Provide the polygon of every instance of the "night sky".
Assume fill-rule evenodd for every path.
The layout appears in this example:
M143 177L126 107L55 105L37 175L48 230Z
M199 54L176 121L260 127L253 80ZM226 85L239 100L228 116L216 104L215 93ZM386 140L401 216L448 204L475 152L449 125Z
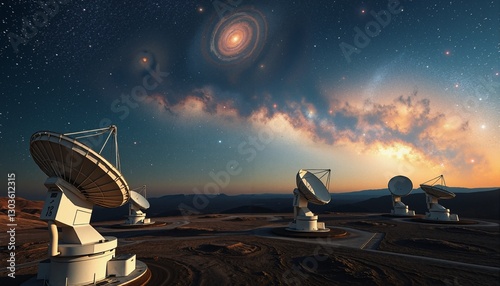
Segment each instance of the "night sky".
M61 133L92 129L114 124L118 127L122 172L131 188L148 185L148 196L200 192L215 182L219 193L293 193L296 172L302 168L332 168L331 193L387 187L388 180L395 175L407 175L415 186L443 173L448 186L475 187L500 187L500 2L491 0L465 1L330 1L261 1L239 0L201 1L43 1L47 5L29 1L1 1L0 91L2 103L0 109L1 172L6 183L8 172L16 172L17 196L43 199L45 175L32 160L29 151L30 136L41 129Z

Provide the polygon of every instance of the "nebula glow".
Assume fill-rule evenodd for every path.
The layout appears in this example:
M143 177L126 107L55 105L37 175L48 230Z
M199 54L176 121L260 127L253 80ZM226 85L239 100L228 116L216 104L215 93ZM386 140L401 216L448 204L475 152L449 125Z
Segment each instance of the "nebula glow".
M262 50L266 40L267 34L267 24L263 15L259 12L255 10L246 9L241 11L233 13L222 19L215 24L211 31L210 42L210 58L217 63L222 64L239 64L247 62L251 62L256 59Z
M155 56L151 51L145 50L141 50L134 55L133 64L136 70L142 72L145 70L152 69L156 64L156 60Z
M4 1L3 43L0 47L0 96L3 100L0 107L1 173L16 172L21 196L43 196L44 175L29 155L29 137L39 129L65 133L114 125L118 126L122 172L131 187L148 185L148 196L162 196L166 194L194 194L215 180L212 175L228 169L228 162L237 161L242 171L219 190L225 194L282 193L291 196L295 185L295 173L302 168L332 169L331 193L386 188L388 180L396 175L408 176L416 186L441 174L445 175L447 184L454 187L500 187L500 65L498 49L500 1L487 0L421 1L399 1L404 10L397 14L383 14L394 1L276 1L222 0L215 1L126 1L116 6L108 1L73 1L35 35L22 24L40 9L23 1ZM11 32L26 39L26 43L17 42L17 53L7 37ZM345 43L355 48L347 58L342 48ZM261 140L262 134L272 134L273 140Z

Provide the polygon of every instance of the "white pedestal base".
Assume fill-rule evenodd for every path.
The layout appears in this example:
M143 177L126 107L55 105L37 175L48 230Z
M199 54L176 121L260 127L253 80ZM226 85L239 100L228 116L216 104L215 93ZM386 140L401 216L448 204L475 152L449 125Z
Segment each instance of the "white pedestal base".
M301 216L299 215L294 222L291 222L286 230L292 231L305 232L329 232L329 229L324 226L326 225L322 222L317 222L318 216Z
M459 221L458 215L454 214L450 214L450 210L439 204L438 201L439 197L434 196L427 194L426 195L426 199L427 205L429 212L426 212L425 217L426 220L445 221Z
M146 216L146 214L142 213L144 214L134 215L129 215L127 220L126 223L127 224L136 224L143 223Z
M130 226L139 225L137 226L144 225L150 225L155 223L153 220L152 222L150 218L145 218L145 214L144 216L128 216L128 218L123 225L124 226Z
M48 281L52 285L82 285L94 283L107 277L107 262L114 258L117 241L116 237L106 237L106 241L88 245L82 245L60 244L61 255L49 257L51 258L40 263L37 279Z
M135 269L126 276L120 276L120 275L130 271L129 270L128 264L134 263L129 259L133 257L135 260L135 255L131 255L124 261L125 265L121 264L119 273L108 273L108 277L104 279L98 281L94 284L90 285L111 285L115 286L136 285L140 284L134 283L142 277L146 277L152 274L148 271L148 267L145 263L138 260L135 261ZM49 281L39 280L35 277L21 284L24 286L37 286L56 285L60 284L53 284ZM122 260L118 257L108 262L108 271L111 264L115 260ZM43 263L39 263L39 270L41 269L40 267ZM47 265L51 262L47 260ZM70 285L76 285L74 284L67 284Z
M430 210L430 212L426 212L425 217L425 219L429 220L444 221L459 221L459 218L457 214L450 214L450 210L449 209L446 209L442 210Z
M415 216L415 211L411 210L408 209L408 206L404 205L405 206L395 206L393 210L391 210L391 214L397 216Z

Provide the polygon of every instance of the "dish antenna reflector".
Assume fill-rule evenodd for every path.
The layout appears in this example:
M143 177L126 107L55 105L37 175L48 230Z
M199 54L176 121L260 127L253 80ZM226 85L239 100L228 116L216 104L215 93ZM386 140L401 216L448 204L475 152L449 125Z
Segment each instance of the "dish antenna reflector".
M412 181L408 178L404 176L399 175L390 179L388 183L388 188L392 195L393 210L391 210L391 215L402 216L415 216L415 212L413 210L409 210L407 205L404 204L401 200L401 198L410 194L413 188Z
M50 235L49 254L49 260L40 263L37 278L46 281L52 285L78 285L91 284L104 279L109 276L121 277L130 275L136 268L135 256L115 258L115 250L117 246L117 238L112 236L102 237L90 224L93 205L111 208L121 206L129 200L130 194L128 186L120 170L120 165L117 138L117 129L115 125L104 128L63 134L47 131L35 132L30 139L30 152L35 162L48 177L45 183L48 191L40 217L41 220L47 221ZM111 137L113 137L115 150L115 166L104 158L101 153ZM89 142L96 147L105 141L98 153L80 141L77 141L82 138L93 138ZM106 139L102 140L107 131L109 133Z
M329 232L330 230L321 222L317 222L318 217L307 208L308 202L319 205L329 204L331 198L328 189L331 171L330 169L300 169L296 176L296 187L293 192L294 196L293 204L294 208L294 221L289 224L287 230L301 232ZM320 179L326 177L326 183L324 184ZM320 174L320 178L319 178L314 174Z
M145 197L146 195L146 184L141 187L130 191L129 214L127 219L124 225L143 225L154 224L154 222L151 222L149 218L146 218L146 214L142 211L147 209L151 206ZM135 191L138 190L138 192Z
M96 205L108 208L118 207L126 203L129 198L128 186L120 171L120 164L116 134L117 130L115 126L111 126L107 128L64 134L60 134L48 131L38 132L32 135L30 142L30 152L35 162L46 175L50 178L60 178L76 188L75 192L89 202ZM103 134L108 131L110 132L99 153L98 153L76 139L90 136L84 136L73 138L68 136L78 134L84 132L89 132L94 136L98 136ZM115 139L116 165L114 166L100 155L112 134ZM96 139L96 143L100 142Z
M419 185L426 194L426 201L429 212L426 212L425 219L431 220L442 221L459 221L459 218L457 214L450 214L450 210L444 207L438 203L438 199L451 199L455 197L455 194L447 189L443 174L437 177L423 183L424 184ZM431 181L434 183L431 184L426 184Z

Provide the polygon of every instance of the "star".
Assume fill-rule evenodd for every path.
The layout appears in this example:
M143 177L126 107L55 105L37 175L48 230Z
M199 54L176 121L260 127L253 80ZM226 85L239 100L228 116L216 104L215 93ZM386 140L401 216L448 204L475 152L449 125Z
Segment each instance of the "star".
M313 110L309 110L307 116L309 119L313 119L315 116L315 114Z

